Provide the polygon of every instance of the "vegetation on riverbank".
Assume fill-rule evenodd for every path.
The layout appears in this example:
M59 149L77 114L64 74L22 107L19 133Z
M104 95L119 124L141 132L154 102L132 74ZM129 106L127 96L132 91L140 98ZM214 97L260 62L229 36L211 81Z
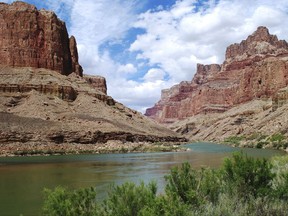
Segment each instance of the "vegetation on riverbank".
M254 133L248 136L241 135L237 136L233 136L227 137L224 141L225 144L230 144L234 146L244 147L261 148L271 148L275 149L284 150L288 149L288 137L287 137L283 134L279 132L271 135L269 135L258 133Z
M232 158L227 158L222 166L218 169L203 168L199 170L192 169L188 163L184 163L181 167L176 167L171 170L170 174L165 177L166 181L165 192L161 194L157 194L157 187L156 183L152 182L147 185L143 183L137 185L134 183L128 182L118 186L112 186L107 198L101 202L96 202L96 192L95 188L78 189L73 191L60 187L53 190L45 189L45 201L43 207L43 215L52 216L70 215L101 216L162 216L215 215L286 215L288 196L288 156L276 157L271 160L250 158L242 153L235 153Z

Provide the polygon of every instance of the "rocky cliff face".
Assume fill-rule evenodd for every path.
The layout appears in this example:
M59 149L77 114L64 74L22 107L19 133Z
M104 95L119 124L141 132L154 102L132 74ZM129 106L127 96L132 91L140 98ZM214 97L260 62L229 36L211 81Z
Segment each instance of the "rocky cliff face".
M171 123L201 113L208 113L223 112L235 106L249 101L254 99L265 98L275 95L278 90L288 85L288 45L286 41L278 40L276 35L270 35L268 29L264 27L259 27L253 34L239 44L234 44L228 47L226 51L226 58L222 65L213 64L211 65L198 65L196 74L191 82L183 82L167 90L163 90L161 100L152 108L147 109L146 115L162 123Z
M176 133L155 123L141 114L122 105L107 95L106 79L99 76L83 76L81 67L78 62L78 55L76 41L73 36L69 39L65 24L57 18L53 12L42 10L38 11L34 6L21 2L16 2L11 4L0 3L0 125L0 155L40 153L74 153L128 151L143 151L150 148L153 142L182 142L187 140ZM174 147L168 143L167 147L156 145L155 148L173 149Z
M65 23L58 19L54 12L43 10L38 11L37 8L32 5L22 2L15 2L11 4L0 3L0 57L2 65L25 67L44 68L53 70L65 75L67 75L74 72L82 77L82 69L78 62L78 55L74 36L69 39Z
M59 72L60 74L67 75L74 73L82 78L83 70L78 61L78 53L76 40L74 36L68 37L68 33L64 22L58 19L54 12L43 10L38 11L35 6L22 2L17 2L10 4L0 3L0 59L1 57L0 68L1 72L4 72L0 85L0 92L23 93L35 90L41 93L46 94L55 95L62 99L71 101L76 99L78 92L71 86L60 85L63 82L43 78L43 74L40 80L36 73L31 73L32 70L27 70L25 75L20 79L16 79L15 71L7 68L5 71L5 66L11 66L17 68L21 67L44 68ZM96 77L87 80L95 89L101 93L95 93L94 96L104 101L112 101L106 97L107 90L105 78L100 78Z
M98 76L85 75L84 78L93 88L100 91L105 94L107 94L107 90L106 79L104 77Z

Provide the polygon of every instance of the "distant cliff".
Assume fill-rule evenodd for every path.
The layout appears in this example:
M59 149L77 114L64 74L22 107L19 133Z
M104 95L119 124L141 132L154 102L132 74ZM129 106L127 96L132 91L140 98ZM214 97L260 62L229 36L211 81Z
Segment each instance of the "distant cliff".
M162 91L161 100L156 103L154 107L147 109L145 115L150 117L161 123L171 123L202 113L208 113L223 112L235 106L255 99L272 97L280 100L282 96L275 96L278 90L287 86L288 82L288 45L286 41L282 40L278 40L277 36L271 35L266 27L259 27L256 31L245 40L238 44L234 44L229 46L226 51L226 58L222 65L213 64L211 65L197 65L197 71L192 81L183 82L171 88ZM282 99L281 103L274 103L276 107L284 101Z

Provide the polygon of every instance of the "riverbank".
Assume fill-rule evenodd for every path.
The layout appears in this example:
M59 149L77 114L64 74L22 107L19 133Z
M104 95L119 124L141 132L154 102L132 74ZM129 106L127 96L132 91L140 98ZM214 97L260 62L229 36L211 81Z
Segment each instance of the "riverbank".
M49 155L57 155L80 154L96 154L119 153L123 153L156 152L175 152L184 151L188 150L181 145L184 143L162 142L151 143L149 142L129 142L113 141L109 141L105 143L89 144L65 143L58 144L52 143L54 144L48 143L43 144L37 143L18 143L4 144L0 144L0 157L24 156Z
M234 147L249 148L270 149L282 150L288 153L288 138L284 135L281 133L276 133L271 135L267 135L255 133L249 136L240 135L236 136L232 136L228 137L218 143L226 144L230 145Z

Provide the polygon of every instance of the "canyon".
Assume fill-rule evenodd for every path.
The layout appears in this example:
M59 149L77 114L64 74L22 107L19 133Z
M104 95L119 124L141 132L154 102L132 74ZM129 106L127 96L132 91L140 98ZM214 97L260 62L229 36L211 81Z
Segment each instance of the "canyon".
M130 109L115 100L107 94L107 85L104 77L83 74L83 70L78 61L77 43L75 37L68 35L65 23L58 19L54 12L43 10L38 10L35 6L18 1L11 4L0 3L0 73L1 77L0 84L0 155L20 155L57 152L66 153L134 151L153 148L153 144L158 143L156 147L169 149L173 148L173 144L187 141L187 139L147 118L137 111Z
M239 44L234 44L228 47L226 51L226 58L222 65L215 64L209 65L198 64L196 73L192 80L184 82L162 91L161 100L156 103L154 107L147 109L146 115L162 123L173 123L174 121L183 119L201 113L206 113L223 112L235 106L255 99L272 97L278 90L287 86L288 80L287 60L288 58L288 45L286 41L278 40L275 35L270 35L268 29L264 27L259 27L253 34Z
M287 91L288 77L288 45L286 41L278 39L276 35L271 35L266 27L260 26L255 32L240 43L236 43L229 46L226 50L225 60L221 65L217 64L206 65L198 64L196 72L191 81L184 81L168 89L162 90L161 99L151 108L147 109L145 115L153 119L158 122L165 124L172 129L186 135L190 140L221 141L232 136L249 136L257 134L272 134L279 133L287 135L287 118L286 113L288 97Z

